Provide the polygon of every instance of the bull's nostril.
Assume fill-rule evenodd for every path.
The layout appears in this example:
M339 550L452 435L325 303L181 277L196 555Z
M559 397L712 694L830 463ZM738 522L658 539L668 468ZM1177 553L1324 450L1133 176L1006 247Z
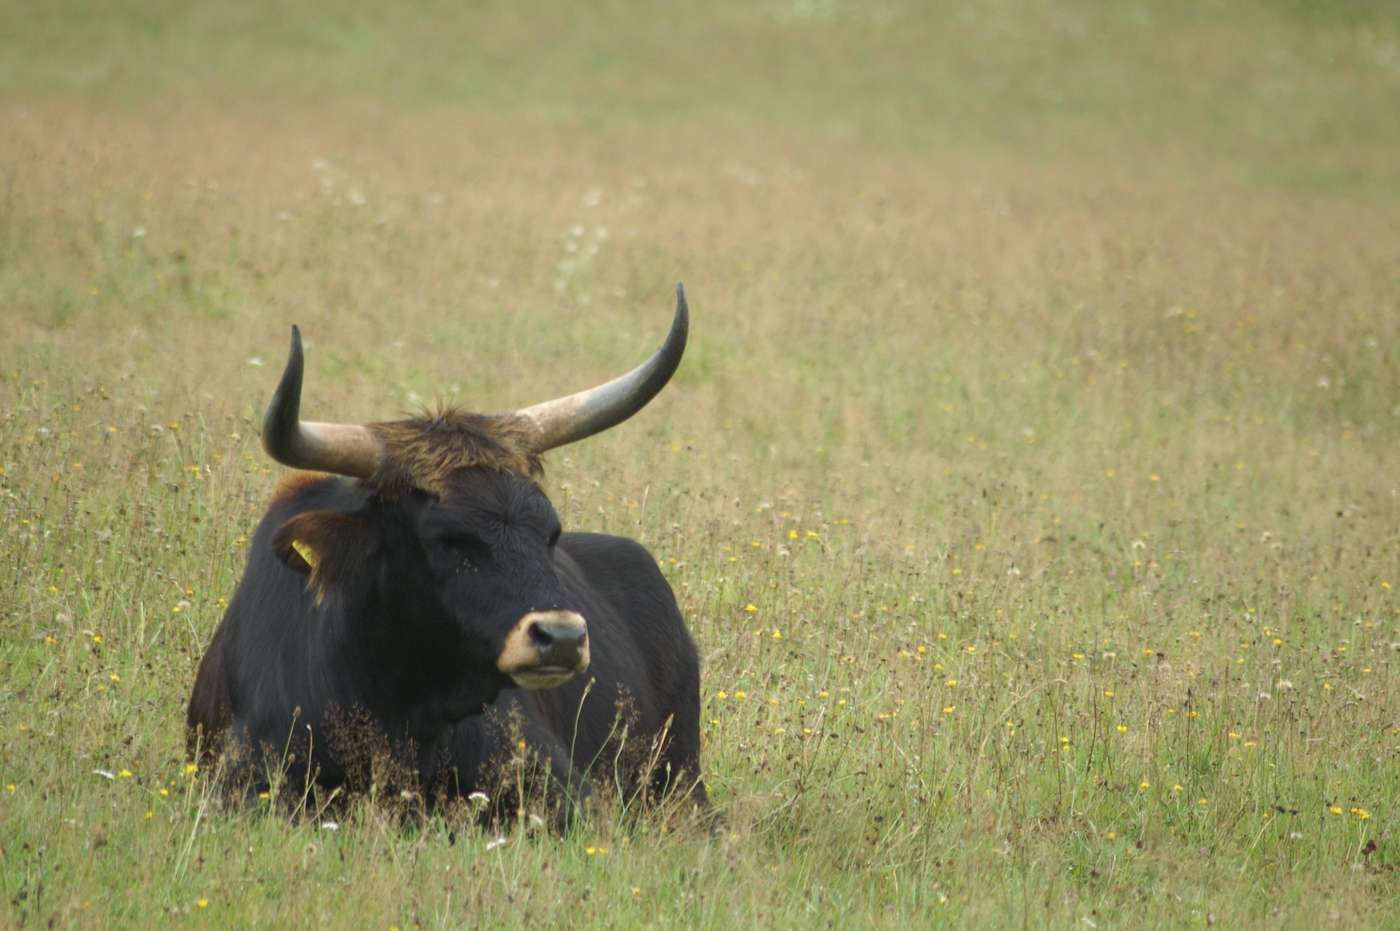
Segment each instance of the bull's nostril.
M530 626L530 636L533 643L541 649L554 647L564 649L578 649L586 639L586 631L581 625L554 621L540 621Z
M543 663L570 666L576 663L584 647L586 640L586 628L581 624L567 620L541 619L531 624L528 631L531 642Z

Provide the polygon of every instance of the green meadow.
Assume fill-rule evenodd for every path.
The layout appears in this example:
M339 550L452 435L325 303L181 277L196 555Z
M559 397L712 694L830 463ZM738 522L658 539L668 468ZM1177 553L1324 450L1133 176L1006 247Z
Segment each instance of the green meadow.
M8 0L0 8L0 916L5 927L1396 928L1400 918L1400 8L1385 2L997 0L974 5L825 0L669 5L633 3L203 4ZM479 828L457 808L406 821L373 798L327 813L231 808L184 756L183 712L199 658L241 573L251 534L283 470L262 453L257 430L296 322L309 343L303 411L310 420L382 421L442 400L485 411L525 405L606 380L646 358L666 332L678 279L692 302L691 344L675 381L635 420L547 457L544 483L567 528L627 534L649 546L674 587L702 655L703 774L723 819L716 830L674 813L634 813L609 795L565 833Z

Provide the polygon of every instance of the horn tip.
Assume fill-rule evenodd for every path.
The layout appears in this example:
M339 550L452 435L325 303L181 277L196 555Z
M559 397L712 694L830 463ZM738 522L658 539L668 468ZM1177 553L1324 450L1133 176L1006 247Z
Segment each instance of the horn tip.
M299 365L303 354L303 343L299 326L293 324L291 328L291 340L289 350L289 364L295 364Z
M684 325L688 326L688 304L683 284L682 282L677 282L676 289L676 293L677 305L675 314L677 325Z

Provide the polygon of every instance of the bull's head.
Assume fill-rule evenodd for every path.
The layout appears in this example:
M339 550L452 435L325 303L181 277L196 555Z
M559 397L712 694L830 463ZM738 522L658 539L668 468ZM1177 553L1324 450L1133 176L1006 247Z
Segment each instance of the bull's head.
M383 638L423 637L424 662L443 674L475 676L491 688L470 690L466 705L488 699L507 677L524 688L545 688L560 684L589 667L588 605L576 603L560 577L579 570L554 550L561 530L558 515L535 481L543 452L587 437L626 420L652 399L676 371L687 340L688 312L683 290L678 285L676 314L665 344L640 367L598 387L519 410L486 415L452 411L401 421L356 425L301 421L299 411L304 362L299 331L293 326L290 356L263 424L263 444L270 457L288 466L360 479L355 491L329 491L280 527L273 548L287 565L307 575L319 601L333 595L353 600L360 614L381 617L384 624L413 628L378 632Z

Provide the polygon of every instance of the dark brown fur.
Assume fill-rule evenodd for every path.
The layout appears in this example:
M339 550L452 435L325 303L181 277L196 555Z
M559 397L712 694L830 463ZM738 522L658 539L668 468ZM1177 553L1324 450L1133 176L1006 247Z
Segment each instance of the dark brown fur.
M466 468L482 468L529 477L538 477L542 472L541 458L530 447L528 425L523 419L507 415L482 415L451 408L404 420L371 424L369 428L384 445L385 455L376 474L369 479L369 484L384 494L399 494L414 487L441 497L453 473Z
M317 511L298 514L286 522L278 531L273 540L274 550L289 567L307 574L320 604L331 589L339 585L345 585L373 559L376 545L368 525L355 517L328 511ZM309 563L294 543L308 549L314 558L314 563Z
M328 473L313 471L291 471L280 479L274 491L270 505L295 497L304 487L324 480L328 477Z

